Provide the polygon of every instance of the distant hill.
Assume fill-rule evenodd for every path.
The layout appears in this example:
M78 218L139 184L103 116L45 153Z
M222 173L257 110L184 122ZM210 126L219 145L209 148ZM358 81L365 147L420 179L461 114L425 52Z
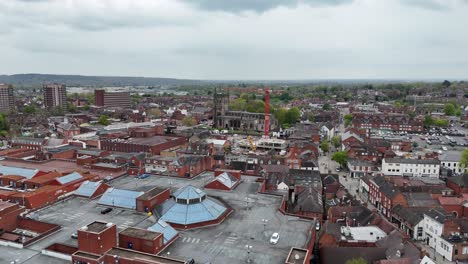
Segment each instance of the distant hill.
M65 84L68 86L85 86L89 87L112 86L168 86L191 85L201 84L205 82L198 80L189 80L183 79L163 78L141 77L101 76L66 75L42 74L16 74L14 75L0 75L0 83L5 83L12 84L16 86L31 87L38 87L45 83L58 83Z

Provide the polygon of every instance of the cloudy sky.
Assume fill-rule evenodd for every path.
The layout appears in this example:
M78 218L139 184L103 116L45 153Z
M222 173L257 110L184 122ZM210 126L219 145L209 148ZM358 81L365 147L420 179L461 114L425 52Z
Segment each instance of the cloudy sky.
M101 0L0 0L0 74L33 73L167 77L205 79L311 79L388 78L429 79L435 78L456 79L468 79L468 0Z

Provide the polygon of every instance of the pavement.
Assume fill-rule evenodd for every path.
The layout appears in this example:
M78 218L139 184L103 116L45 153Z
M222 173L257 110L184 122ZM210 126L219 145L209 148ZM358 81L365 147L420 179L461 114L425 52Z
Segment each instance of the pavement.
M146 214L137 212L133 210L119 208L115 208L108 214L101 214L100 211L105 207L97 204L97 200L89 200L84 198L74 197L73 198L63 201L41 210L34 212L33 216L40 221L52 223L60 225L62 228L60 231L33 244L27 248L39 251L54 243L62 243L74 246L77 246L77 240L71 238L71 235L77 231L78 229L95 221L101 221L115 223L119 232L126 228L137 224L147 218Z
M242 183L232 192L227 192L211 190L205 190L209 196L219 198L227 202L235 210L221 225L192 230L182 231L179 238L160 255L167 255L184 256L194 258L197 263L245 263L250 259L252 263L284 263L291 246L304 248L309 238L307 233L315 226L313 221L309 221L283 215L278 210L281 201L281 197L257 194L258 185L253 177L245 176ZM280 237L278 245L270 245L269 240L274 232L278 232ZM263 219L268 220L264 226ZM252 246L248 250L247 246Z
M414 242L418 248L426 252L428 255L435 263L440 264L451 264L456 263L447 260L441 255L436 252L435 251L434 249L430 247L425 243L421 241ZM463 262L458 262L461 263Z

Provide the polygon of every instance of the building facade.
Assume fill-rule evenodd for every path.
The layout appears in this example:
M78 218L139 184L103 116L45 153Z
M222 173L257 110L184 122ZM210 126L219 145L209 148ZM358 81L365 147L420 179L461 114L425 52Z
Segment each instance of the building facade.
M390 158L385 158L382 162L382 174L390 176L397 176L420 177L427 177L438 178L440 174L440 161L435 159L412 159Z
M43 85L44 101L44 106L49 109L58 107L62 108L64 112L65 112L67 108L67 101L66 86L62 84L45 84L47 85Z
M104 90L95 90L95 105L97 106L108 107L113 107L130 108L131 106L131 100L130 93L128 92L108 92Z
M0 84L0 112L5 113L9 112L10 111L15 108L13 91L13 86L8 84Z

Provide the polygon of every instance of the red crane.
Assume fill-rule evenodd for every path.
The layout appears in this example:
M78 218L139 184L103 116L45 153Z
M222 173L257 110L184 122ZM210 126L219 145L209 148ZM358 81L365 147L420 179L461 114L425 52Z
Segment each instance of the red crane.
M269 138L269 134L270 116L269 117L270 110L270 90L267 88L265 88L265 111L264 130L264 136L265 138Z

